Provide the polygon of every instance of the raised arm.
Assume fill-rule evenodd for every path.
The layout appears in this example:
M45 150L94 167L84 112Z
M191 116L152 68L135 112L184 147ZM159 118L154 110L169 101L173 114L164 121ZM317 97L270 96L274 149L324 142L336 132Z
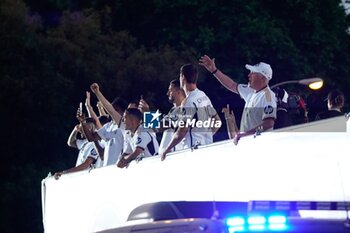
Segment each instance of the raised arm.
M75 148L77 148L77 144L76 143L77 139L77 135L80 131L79 129L80 125L76 125L73 129L70 135L69 136L68 140L67 142L68 146Z
M108 113L112 118L115 123L118 124L120 121L122 116L116 111L112 105L104 96L101 92L98 84L97 83L93 83L90 88L91 88L92 92L95 93L96 96L105 108Z
M91 123L86 123L85 121L85 117L86 116L77 114L77 118L80 123L80 126L83 133L85 137L88 141L97 141L101 139L94 129L91 127Z
M99 129L103 126L102 125L101 122L100 122L98 117L94 111L92 106L91 105L91 97L90 92L86 91L86 97L85 106L88 113L88 116L93 118L95 120L96 124L96 128Z
M220 83L227 89L233 92L238 94L237 85L238 84L229 77L216 68L215 62L215 58L211 59L209 56L205 55L201 57L198 64L204 67L215 76Z
M102 103L100 102L102 101L98 101L96 106L97 106L99 113L100 116L108 116L107 112L106 112L104 107Z
M140 99L138 109L142 112L149 112L150 110L149 104L143 99Z

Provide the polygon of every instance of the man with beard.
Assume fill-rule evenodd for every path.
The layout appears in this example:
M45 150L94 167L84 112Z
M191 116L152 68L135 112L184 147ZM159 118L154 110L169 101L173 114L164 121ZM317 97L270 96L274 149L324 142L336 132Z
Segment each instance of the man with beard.
M193 64L185 64L180 69L179 79L181 88L184 90L186 96L181 105L181 113L182 117L181 122L184 123L179 126L173 135L170 142L166 146L164 151L160 154L161 160L165 159L168 153L172 151L174 147L180 144L185 149L192 149L202 145L207 145L213 142L213 136L221 126L221 121L208 96L202 91L197 88L198 70Z
M173 135L176 130L176 124L181 114L181 103L186 98L185 94L183 90L180 86L180 81L177 79L173 79L169 84L168 90L166 94L168 97L168 101L173 104L173 107L169 110L168 114L163 117L161 127L158 129L153 129L157 132L163 132L163 133L159 148L159 153L162 153L165 149L165 148L170 142ZM150 111L148 103L144 99L140 99L139 108L144 112L148 112ZM183 149L179 143L178 145L174 147L172 151L178 151Z

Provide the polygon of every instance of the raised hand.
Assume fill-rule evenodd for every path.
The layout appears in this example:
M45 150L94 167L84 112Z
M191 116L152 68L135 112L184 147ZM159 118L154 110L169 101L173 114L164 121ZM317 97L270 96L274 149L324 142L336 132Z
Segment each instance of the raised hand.
M230 112L230 108L228 103L227 106L222 109L222 113L224 113L225 118L232 117L234 114L232 110Z
M86 97L85 104L86 108L92 107L91 106L91 101L90 103L91 95L89 91L86 91Z
M143 99L140 99L139 103L138 108L141 112L149 112L150 110L148 103Z
M100 91L99 90L99 85L97 83L93 83L90 87L91 91L96 94L96 92Z
M203 66L204 67L210 72L212 73L212 72L216 70L215 59L216 58L211 59L209 56L205 55L203 56L199 59L199 65Z
M101 101L98 101L96 105L98 109L99 107L99 109L102 108L100 109L104 108L103 103L102 105Z
M85 121L85 114L79 109L81 108L78 108L76 117L80 123L81 123Z

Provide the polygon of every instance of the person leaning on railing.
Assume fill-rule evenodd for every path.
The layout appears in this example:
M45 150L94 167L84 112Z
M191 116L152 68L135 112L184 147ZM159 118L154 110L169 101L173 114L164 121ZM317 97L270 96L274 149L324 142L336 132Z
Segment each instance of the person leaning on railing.
M262 62L255 65L248 65L244 66L251 72L248 75L249 80L248 85L242 84L238 84L216 67L215 63L215 59L211 59L206 54L199 59L199 64L204 67L215 76L222 85L227 89L235 93L240 95L240 97L244 99L245 105L241 120L240 131L234 138L235 145L241 137L254 134L258 131L264 131L273 129L276 118L277 103L275 95L268 85L269 82L272 78L272 70L269 64Z

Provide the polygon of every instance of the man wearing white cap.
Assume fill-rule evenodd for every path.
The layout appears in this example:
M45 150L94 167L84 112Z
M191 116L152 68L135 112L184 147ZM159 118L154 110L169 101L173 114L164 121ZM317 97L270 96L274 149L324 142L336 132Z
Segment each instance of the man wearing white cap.
M269 88L268 83L272 76L272 70L270 65L263 62L261 62L255 65L247 65L245 66L250 72L248 76L249 80L248 85L242 84L238 84L229 77L216 68L215 59L212 59L206 55L205 55L200 58L199 64L204 67L215 76L222 85L229 90L241 96L245 101L245 106L241 121L240 129L241 133L237 135L237 140L242 136L252 134L259 130L265 131L268 130L273 129L276 117L276 110L277 106L276 99L274 92Z

